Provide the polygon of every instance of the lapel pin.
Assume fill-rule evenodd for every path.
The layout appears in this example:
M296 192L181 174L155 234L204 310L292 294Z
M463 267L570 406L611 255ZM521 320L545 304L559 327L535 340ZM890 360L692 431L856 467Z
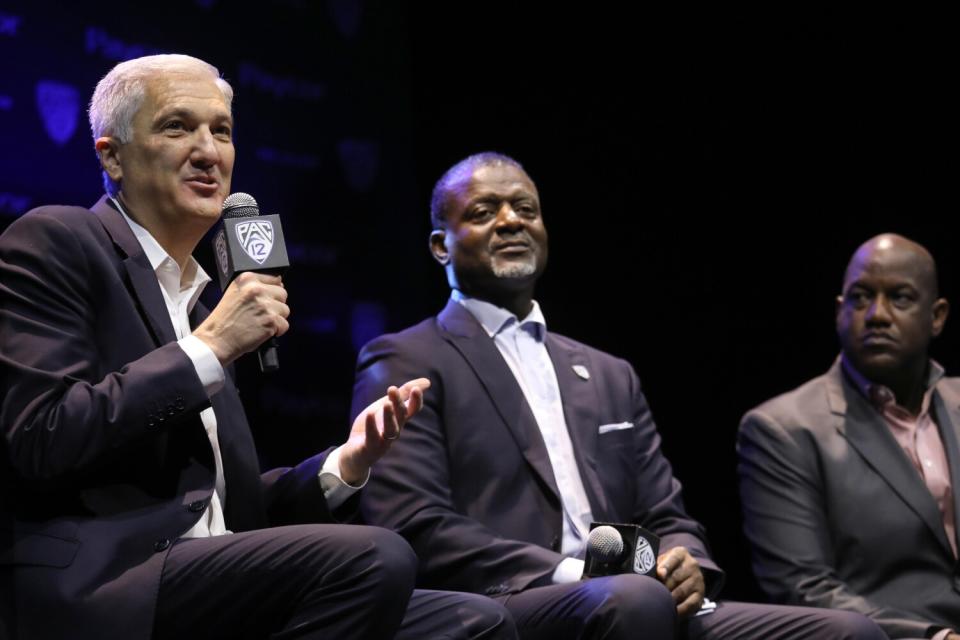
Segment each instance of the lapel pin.
M571 365L574 371L581 379L585 380L589 380L590 376L589 372L585 366L577 364L578 365Z

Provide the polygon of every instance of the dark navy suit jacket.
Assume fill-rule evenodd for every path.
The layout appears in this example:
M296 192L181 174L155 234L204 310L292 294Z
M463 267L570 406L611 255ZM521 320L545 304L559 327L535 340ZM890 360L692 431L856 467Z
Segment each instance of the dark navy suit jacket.
M277 469L261 476L251 434L230 373L222 390L209 399L189 359L177 344L156 276L128 224L103 198L91 210L75 207L42 207L14 222L0 238L0 477L0 633L22 638L150 638L163 561L172 542L197 521L212 496L215 478L212 450L198 414L211 403L216 415L227 491L225 514L227 526L235 532L294 522L331 520L316 476L324 455L315 456L293 469ZM191 321L198 323L205 313L199 304Z
M558 489L540 430L517 382L495 344L472 315L452 300L439 315L397 334L383 336L369 343L359 356L353 403L353 415L384 393L388 385L423 376L432 381L423 410L406 424L402 437L374 469L361 501L362 514L372 523L395 529L408 539L420 557L420 586L498 595L548 583L561 557L562 508ZM662 549L685 545L704 567L712 593L719 588L722 575L709 556L702 527L684 512L680 486L660 448L660 439L636 374L627 362L559 335L547 333L546 344L556 371L565 415L581 477L596 521L637 523L662 536ZM631 422L633 427L600 431L599 426ZM587 379L575 373L574 364L590 375Z

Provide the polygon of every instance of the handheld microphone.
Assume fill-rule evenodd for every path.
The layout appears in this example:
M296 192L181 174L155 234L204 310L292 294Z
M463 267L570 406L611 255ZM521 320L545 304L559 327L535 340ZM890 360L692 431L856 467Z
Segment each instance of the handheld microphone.
M282 275L290 265L285 245L281 223L278 214L261 216L256 200L246 193L236 192L225 198L222 208L222 223L214 235L213 244L221 290L225 290L239 273L249 271L271 275ZM262 372L273 372L279 368L276 337L272 337L257 350Z
M591 529L588 539L583 576L594 577L631 573L635 573L656 578L656 560L659 550L660 541L658 536L636 525L612 523L591 523Z

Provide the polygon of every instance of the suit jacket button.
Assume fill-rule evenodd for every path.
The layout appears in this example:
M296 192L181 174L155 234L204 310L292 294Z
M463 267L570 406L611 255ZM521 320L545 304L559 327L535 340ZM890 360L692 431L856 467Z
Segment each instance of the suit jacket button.
M196 512L200 512L204 510L206 506L205 501L199 500L190 503L187 507L188 511L196 513Z
M164 551L170 547L171 543L170 539L160 539L154 544L154 548L156 552L160 552Z
M551 548L555 551L559 551L561 547L561 540L559 536L555 536L551 544Z
M169 417L173 417L176 413L176 411L173 405L168 405L167 410L167 416Z

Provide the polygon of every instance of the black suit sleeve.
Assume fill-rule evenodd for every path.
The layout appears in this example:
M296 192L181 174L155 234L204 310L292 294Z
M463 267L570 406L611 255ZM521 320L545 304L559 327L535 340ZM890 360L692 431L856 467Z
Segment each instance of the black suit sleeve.
M294 467L275 468L262 474L261 479L263 485L268 519L271 526L295 524L336 522L345 523L356 521L359 516L359 492L355 493L332 511L328 508L323 489L319 481L319 474L327 457L334 448L331 448L306 460Z
M193 416L210 403L189 358L176 343L168 344L126 364L119 370L103 372L98 337L103 309L102 294L105 287L123 286L120 282L102 282L104 270L91 268L91 260L105 249L98 244L89 225L72 228L54 216L34 212L13 223L0 239L0 403L0 423L11 463L21 477L37 480L64 480L69 474L89 469L124 445L179 423L185 416ZM112 335L109 340L123 340L123 336Z
M441 417L445 394L457 391L444 388L442 375L429 363L430 353L416 353L413 345L401 345L388 335L371 343L360 353L351 415L356 415L370 403L383 395L390 384L397 385L416 377L429 377L433 386L425 393L425 404L420 413L408 422L401 436L386 456L373 467L371 479L361 498L361 511L367 522L396 530L408 540L420 557L420 582L431 587L491 594L519 591L536 582L548 583L553 570L562 559L560 554L534 544L503 538L457 507L452 493L444 425Z
M770 416L753 410L745 416L740 427L738 441L740 487L743 506L745 531L753 549L754 572L763 589L775 600L784 603L854 611L870 617L892 638L928 637L937 627L908 612L873 602L853 591L835 572L835 553L830 538L828 517L824 509L816 455L808 433L801 431L789 431Z
M662 451L660 438L647 401L641 390L639 380L631 366L623 361L625 379L629 380L631 403L633 408L634 438L636 457L634 479L636 500L631 520L657 534L661 539L661 553L678 546L685 547L699 562L705 578L708 597L715 597L719 592L724 581L724 574L710 556L703 527L686 513L682 498L682 488L680 482L674 477L671 466Z

